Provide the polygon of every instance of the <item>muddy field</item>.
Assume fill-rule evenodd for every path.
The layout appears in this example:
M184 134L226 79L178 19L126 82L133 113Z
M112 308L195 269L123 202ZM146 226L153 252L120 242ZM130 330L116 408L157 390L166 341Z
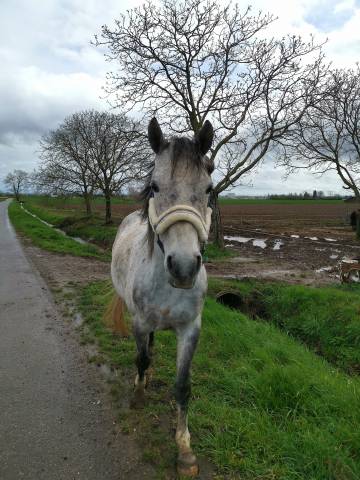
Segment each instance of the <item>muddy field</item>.
M354 209L354 205L345 203L327 204L303 204L259 204L227 205L221 207L227 248L233 250L235 256L231 260L221 264L217 263L209 264L208 269L211 274L224 276L273 278L307 284L338 282L338 264L342 259L360 258L360 246L349 224L349 215ZM118 219L136 208L134 206L115 205L114 214Z
M246 277L255 277L285 280L289 282L311 284L339 282L339 261L360 258L360 244L349 224L349 215L357 206L353 204L341 202L327 203L304 202L299 202L279 204L271 203L224 205L221 208L227 248L233 252L234 257L224 262L216 262L208 264L208 270L211 274L241 278ZM141 207L135 204L113 204L113 221L118 224L123 217ZM99 214L103 214L103 206L97 204L95 208ZM69 209L76 207L68 204Z

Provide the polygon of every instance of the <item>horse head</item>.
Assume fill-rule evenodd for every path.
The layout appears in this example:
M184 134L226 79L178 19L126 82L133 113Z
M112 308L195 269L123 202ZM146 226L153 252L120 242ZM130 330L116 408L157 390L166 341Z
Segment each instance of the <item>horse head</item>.
M164 255L164 267L171 285L176 288L192 288L202 264L202 257L201 252L209 234L211 218L211 210L208 206L209 196L212 189L211 174L214 168L213 164L206 155L211 147L214 135L213 128L210 122L206 121L197 134L191 139L180 137L174 137L167 142L157 121L154 117L148 126L148 138L151 146L156 156L148 187L148 206L147 211L149 222L154 233L158 244Z

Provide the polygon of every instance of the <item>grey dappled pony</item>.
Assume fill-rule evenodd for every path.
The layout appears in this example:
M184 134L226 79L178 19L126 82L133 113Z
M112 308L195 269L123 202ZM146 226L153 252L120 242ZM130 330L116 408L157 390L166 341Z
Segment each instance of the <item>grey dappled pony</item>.
M213 166L206 155L211 146L214 134L211 123L207 121L193 139L175 137L169 141L165 140L157 120L153 117L148 128L148 138L155 155L154 166L144 192L144 208L127 216L120 225L113 247L111 270L112 280L119 299L113 309L114 321L120 331L125 332L121 304L123 300L132 317L132 326L138 352L136 363L138 372L136 376L133 406L139 406L144 400L144 391L146 384L146 372L150 363L155 330L173 329L177 337L177 374L175 391L178 413L176 440L178 447L178 472L187 475L197 475L198 467L196 458L192 451L187 423L187 409L191 391L190 378L190 367L200 333L203 304L207 288L207 277L202 261L201 253L208 236L211 219L211 210L208 206L208 200L212 187L211 176Z

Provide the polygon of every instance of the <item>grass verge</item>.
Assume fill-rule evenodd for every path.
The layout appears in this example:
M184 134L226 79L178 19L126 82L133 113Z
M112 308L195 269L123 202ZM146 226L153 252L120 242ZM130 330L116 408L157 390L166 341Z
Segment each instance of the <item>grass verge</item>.
M9 217L16 230L31 240L34 245L49 251L86 257L93 257L105 260L109 259L108 255L101 252L94 246L81 244L69 237L63 235L25 212L17 202L13 201L9 206Z
M104 225L103 219L98 216L83 216L80 211L71 212L55 209L50 207L46 208L33 203L26 203L26 208L43 220L60 228L68 235L74 237L80 237L86 241L94 243L104 249L110 250L114 241L118 227L115 225Z
M213 296L220 291L229 289L240 294L242 304L240 308L253 316L265 319L273 323L287 333L306 344L307 346L333 364L351 374L360 374L360 285L315 288L299 285L289 285L277 283L263 283L256 281L239 282L214 279L209 280L209 291Z
M204 310L202 335L193 366L193 395L190 411L190 426L195 451L211 459L218 469L220 477L248 480L306 480L354 480L360 478L360 384L357 377L349 377L336 369L270 323L252 320L240 313L225 307L208 298ZM174 425L167 419L175 417L171 391L175 376L175 336L170 332L158 332L155 339L154 375L148 391L148 404L144 411L136 414L123 407L121 417L124 430L137 431L143 443L144 456L165 468L164 464L175 461L175 443L171 438ZM111 293L111 288L107 282L96 282L84 288L80 301L80 308L85 319L84 341L96 342L103 359L119 369L125 385L131 385L135 369L132 365L135 354L134 339L118 339L102 325L102 313ZM124 395L123 384L112 388L120 403Z

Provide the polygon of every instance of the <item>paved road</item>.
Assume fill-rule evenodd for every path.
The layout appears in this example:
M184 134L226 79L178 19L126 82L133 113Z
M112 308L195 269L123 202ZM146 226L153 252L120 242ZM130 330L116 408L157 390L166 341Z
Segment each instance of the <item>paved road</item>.
M8 219L7 208L9 201L0 202L0 480L7 480L59 480L81 479L86 480L152 478L151 474L139 464L139 452L116 428L99 381L61 320L57 314L46 286L26 258Z

